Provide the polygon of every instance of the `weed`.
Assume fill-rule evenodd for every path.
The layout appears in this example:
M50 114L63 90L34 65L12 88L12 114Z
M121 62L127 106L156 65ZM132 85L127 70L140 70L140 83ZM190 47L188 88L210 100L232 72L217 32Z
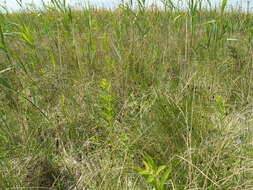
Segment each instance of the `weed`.
M152 157L147 154L145 154L145 157L146 159L143 163L145 167L144 169L138 168L136 170L140 176L141 175L142 175L147 183L156 190L166 190L166 183L169 178L170 175L172 171L173 170L169 167L164 165L158 166L157 166L152 158Z
M252 166L252 117L253 87L252 56L253 14L227 8L230 1L224 0L216 7L212 6L212 0L162 0L161 6L151 5L149 0L123 1L117 9L110 10L89 5L75 9L67 0L42 1L42 7L28 6L23 0L16 0L21 11L13 12L3 5L0 9L0 189L33 189L52 188L56 189L125 190L136 190L148 188L159 190L206 189L252 189L253 183ZM154 157L145 155L144 168L141 168L142 156L145 151ZM168 163L168 166L156 163ZM137 173L131 169L136 168Z
M102 79L100 82L100 86L102 90L102 91L99 95L99 96L101 100L101 105L100 103L101 110L100 115L107 123L107 128L110 130L112 130L114 121L115 113L115 107L113 97L111 93L111 84L106 79Z

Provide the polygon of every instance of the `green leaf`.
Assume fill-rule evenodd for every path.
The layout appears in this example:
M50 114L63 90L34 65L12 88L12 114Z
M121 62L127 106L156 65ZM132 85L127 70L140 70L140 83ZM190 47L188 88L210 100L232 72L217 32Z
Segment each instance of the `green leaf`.
M170 173L171 175L172 169L171 167L167 169L163 174L161 178L160 185L160 189L163 190L164 189L164 185L167 180L168 180Z
M223 13L227 4L227 0L223 0L222 2L221 11Z
M163 170L167 167L164 165L160 166L159 167L155 173L155 176L158 176L162 170Z
M101 112L101 116L108 122L110 122L113 116L105 112Z
M143 162L143 163L145 167L145 169L151 171L152 169L152 165L149 164L151 163L144 161Z
M149 176L147 179L147 181L149 184L154 186L155 184L155 178L153 176Z
M152 157L150 156L146 153L144 153L147 161L152 168L155 169L156 167L156 165Z
M144 170L137 172L141 175L145 176L150 174L151 173L147 170Z
M100 94L100 96L99 94L100 98L107 102L112 102L112 97L108 96L109 95Z
M173 21L175 22L180 18L181 18L182 15L179 15L175 17Z
M102 79L100 82L100 87L105 91L109 93L111 84L110 85L110 81L109 83L106 79Z
M21 34L24 41L28 44L33 47L34 45L34 41L31 34L30 29L25 25L23 25L22 32Z

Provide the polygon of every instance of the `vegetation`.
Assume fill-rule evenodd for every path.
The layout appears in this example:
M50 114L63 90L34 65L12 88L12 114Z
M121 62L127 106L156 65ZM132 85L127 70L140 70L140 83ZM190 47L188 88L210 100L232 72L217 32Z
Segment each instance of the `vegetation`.
M139 0L137 7L133 8L131 2L123 4L116 10L99 9L90 6L81 10L70 8L65 1L51 0L51 4L40 9L32 7L24 8L19 12L11 13L2 8L0 18L0 189L9 189L100 190L142 190L146 189L167 190L199 189L210 190L253 189L253 151L252 147L253 101L253 14L247 14L236 10L226 11L226 0L221 3L220 8L208 10L201 5L202 1L190 0L186 10L179 9L171 0L164 0L164 8L146 7L145 0Z

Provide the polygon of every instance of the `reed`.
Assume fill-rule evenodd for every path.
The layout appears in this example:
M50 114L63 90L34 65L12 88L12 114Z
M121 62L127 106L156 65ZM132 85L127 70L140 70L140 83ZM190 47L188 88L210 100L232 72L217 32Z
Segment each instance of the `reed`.
M21 10L17 12L10 12L5 6L0 13L0 184L0 189L63 189L116 190L129 189L133 190L148 189L166 190L197 189L209 190L218 189L253 189L252 162L252 146L253 78L252 35L253 15L234 9L228 9L226 0L221 1L220 6L212 9L204 6L205 2L200 0L188 0L184 10L177 1L163 0L163 7L155 6L149 7L146 0L124 2L115 10L109 10L89 5L77 10L69 6L66 0L53 0L42 7L25 6L22 1L18 0Z

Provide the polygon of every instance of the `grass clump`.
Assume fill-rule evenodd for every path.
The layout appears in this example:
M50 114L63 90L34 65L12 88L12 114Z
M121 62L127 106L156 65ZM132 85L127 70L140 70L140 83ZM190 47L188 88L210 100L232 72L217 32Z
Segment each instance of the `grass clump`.
M69 7L66 1L53 1L42 8L23 7L22 11L11 13L6 9L1 10L0 17L0 143L0 189L87 189L118 190L127 189L136 190L153 188L160 190L202 189L206 190L221 189L253 189L252 131L253 95L252 33L253 15L234 10L226 9L227 1L223 1L220 8L206 9L201 6L201 1L191 1L186 10L171 1L164 1L164 7L148 7L145 1L141 0L136 8L131 2L122 4L115 10L100 9L90 6L79 10Z

